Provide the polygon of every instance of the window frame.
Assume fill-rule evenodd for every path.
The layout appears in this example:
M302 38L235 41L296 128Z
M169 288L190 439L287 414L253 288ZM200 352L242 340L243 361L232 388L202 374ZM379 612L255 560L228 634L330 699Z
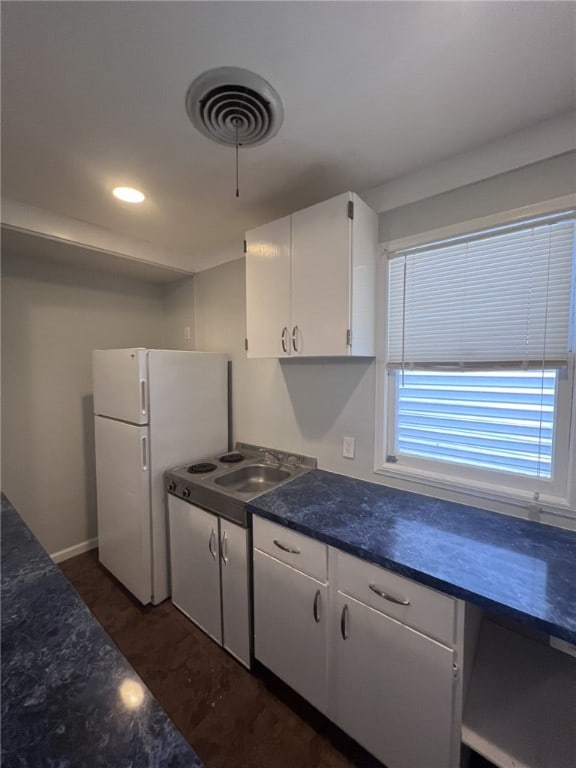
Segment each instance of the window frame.
M568 364L559 377L557 394L556 429L554 444L554 479L550 480L526 477L508 472L478 468L404 455L395 463L385 462L394 432L396 415L395 410L396 377L394 371L387 370L387 262L389 253L426 244L438 240L461 236L471 232L494 227L576 206L576 196L568 195L539 203L471 220L451 226L388 242L383 244L378 277L379 298L377 308L378 345L374 472L385 477L393 484L430 495L442 495L453 500L498 509L498 505L511 505L514 514L541 519L541 513L576 518L576 355L572 351L568 357Z

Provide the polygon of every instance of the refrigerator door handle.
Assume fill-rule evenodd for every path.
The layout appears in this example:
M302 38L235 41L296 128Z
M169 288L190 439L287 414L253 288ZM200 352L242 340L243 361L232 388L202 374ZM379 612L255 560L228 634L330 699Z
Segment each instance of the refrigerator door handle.
M146 387L146 380L140 380L140 390L141 412L142 416L147 414Z
M141 436L142 459L142 471L148 471L148 461L147 440L147 436Z

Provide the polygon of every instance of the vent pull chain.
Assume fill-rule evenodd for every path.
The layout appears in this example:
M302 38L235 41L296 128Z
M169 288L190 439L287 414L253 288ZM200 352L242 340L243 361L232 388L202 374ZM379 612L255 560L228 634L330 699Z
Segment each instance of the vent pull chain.
M238 153L239 149L238 138L238 132L239 118L236 117L234 120L235 130L235 143L236 165L236 190L235 194L236 198L239 198L239 164Z

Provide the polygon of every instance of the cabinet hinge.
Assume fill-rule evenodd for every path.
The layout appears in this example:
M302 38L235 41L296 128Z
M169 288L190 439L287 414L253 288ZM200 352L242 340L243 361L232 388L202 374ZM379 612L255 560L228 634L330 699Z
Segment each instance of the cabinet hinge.
M249 339L245 338L244 343L244 347L247 352L248 349L248 340Z
M247 242L245 239L243 242L243 252L246 253L247 253Z
M350 219L354 219L354 202L349 200L348 205L348 216Z
M453 664L453 676L454 680L458 680L459 676L459 668L457 664Z
M346 336L346 342L347 346L351 346L351 329L347 329Z

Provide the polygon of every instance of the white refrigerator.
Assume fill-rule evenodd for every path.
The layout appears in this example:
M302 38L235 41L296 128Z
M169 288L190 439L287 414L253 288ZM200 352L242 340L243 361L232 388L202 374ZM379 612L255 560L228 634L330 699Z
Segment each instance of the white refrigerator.
M227 358L223 355L212 353L131 348L93 351L93 369L99 559L102 564L144 604L158 604L170 596L167 512L163 480L164 470L228 450Z

